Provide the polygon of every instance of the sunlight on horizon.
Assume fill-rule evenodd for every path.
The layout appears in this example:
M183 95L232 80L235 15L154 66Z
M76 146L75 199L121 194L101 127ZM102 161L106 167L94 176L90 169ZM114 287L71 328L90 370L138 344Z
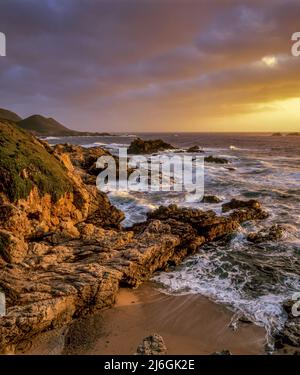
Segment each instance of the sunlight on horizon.
M271 68L276 67L274 66L278 65L278 61L276 57L274 56L266 56L262 58L262 62L267 66Z

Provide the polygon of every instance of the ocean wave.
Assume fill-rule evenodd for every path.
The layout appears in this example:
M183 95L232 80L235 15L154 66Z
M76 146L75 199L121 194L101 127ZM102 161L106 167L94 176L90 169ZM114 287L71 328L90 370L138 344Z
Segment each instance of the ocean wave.
M47 140L56 140L61 138L53 136L49 136L47 137L41 137L41 139L49 141Z
M242 148L234 146L235 145L230 145L229 148L231 150L244 150Z
M136 223L145 221L148 212L158 207L158 205L151 203L141 194L138 196L126 191L116 191L118 192L113 192L109 194L109 198L112 204L123 211L125 214L125 219L122 223L124 227L130 226Z

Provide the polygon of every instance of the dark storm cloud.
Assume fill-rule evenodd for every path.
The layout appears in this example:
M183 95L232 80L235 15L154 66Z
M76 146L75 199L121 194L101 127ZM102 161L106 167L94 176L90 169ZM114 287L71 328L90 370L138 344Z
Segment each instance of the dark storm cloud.
M6 107L27 115L37 112L56 117L72 127L82 128L123 130L125 126L143 130L149 129L151 116L157 119L159 128L168 121L172 121L172 110L176 119L181 108L183 118L189 112L212 116L217 112L235 111L244 112L255 102L295 97L299 82L297 62L289 61L290 35L297 30L300 7L299 2L286 0L253 1L147 0L118 1L66 0L0 0L0 30L7 35L7 57L0 60L0 107ZM279 60L279 66L273 69L254 64L266 55L287 56ZM210 102L213 97L215 101L213 110ZM282 90L278 92L273 89L280 86Z

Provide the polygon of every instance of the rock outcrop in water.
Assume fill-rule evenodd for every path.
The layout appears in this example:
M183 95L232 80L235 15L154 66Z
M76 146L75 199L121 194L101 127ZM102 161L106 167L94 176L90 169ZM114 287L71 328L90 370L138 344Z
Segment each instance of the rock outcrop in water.
M204 153L204 150L202 149L197 145L193 146L192 146L187 149L187 152L190 153Z
M149 214L146 221L126 230L120 227L124 214L111 205L106 195L99 192L86 176L93 165L97 156L106 151L96 150L86 151L76 146L64 145L51 148L22 130L18 130L7 123L0 123L0 171L1 175L0 196L0 288L5 293L7 310L6 315L0 318L0 352L13 352L17 344L41 332L59 327L81 316L113 305L119 288L123 286L136 287L158 270L166 269L171 265L177 264L188 255L195 253L200 245L221 238L237 230L244 221L264 219L267 215L258 202L232 202L224 207L231 211L225 216L218 216L213 212L178 207L174 205L163 207Z
M247 239L250 242L256 243L260 243L268 241L277 241L281 239L283 235L284 231L284 229L279 225L273 225L272 227L266 228L263 229L258 232L250 233L248 234Z
M175 147L159 139L155 140L143 140L140 138L136 138L138 139L133 140L130 145L128 149L128 154L149 154L156 153L162 151L169 150L173 150L176 148Z
M232 199L231 201L222 205L222 212L224 212L224 213L234 209L242 208L253 209L259 209L260 207L260 203L256 200L253 199L246 201L236 199Z
M222 201L218 196L212 195L204 195L203 200L202 198L202 203L206 203L215 204L222 202Z
M283 307L287 315L287 319L284 326L283 330L279 333L275 339L275 343L277 348L281 349L286 346L290 346L288 352L300 355L300 315L299 296L297 295L298 298L294 300L288 300L284 302Z

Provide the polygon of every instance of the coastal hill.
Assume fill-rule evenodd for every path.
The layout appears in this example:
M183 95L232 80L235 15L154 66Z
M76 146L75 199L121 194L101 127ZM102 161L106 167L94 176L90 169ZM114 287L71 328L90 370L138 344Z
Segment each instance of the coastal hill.
M21 121L22 119L20 116L13 112L6 109L0 108L0 120L6 120L10 121L17 122Z
M72 130L66 127L54 119L52 118L47 118L41 115L33 115L16 123L17 125L26 130L30 132L34 135L47 137L48 136L100 136L109 135L108 133L88 132L83 132Z
M39 137L58 136L107 136L111 134L104 132L90 132L78 131L70 129L66 127L54 119L45 117L41 115L36 114L23 119L17 114L9 110L0 107L0 121L5 120L10 121L16 124L23 129L28 131L32 134Z

